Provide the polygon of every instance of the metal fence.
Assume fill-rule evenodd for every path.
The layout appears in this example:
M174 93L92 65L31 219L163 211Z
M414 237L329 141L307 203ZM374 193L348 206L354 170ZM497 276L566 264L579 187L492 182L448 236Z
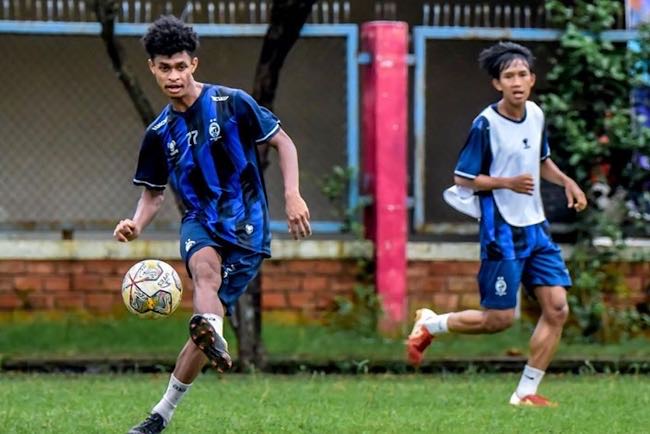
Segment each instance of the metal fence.
M95 23L13 23L0 21L0 49L11 63L4 76L6 86L0 113L0 222L4 227L85 228L113 226L117 219L132 215L140 190L131 184L143 129L138 116L111 67ZM281 77L275 110L300 151L302 192L308 201L317 230L334 232L341 225L333 219L331 207L320 191L320 180L336 166L358 166L357 110L358 94L356 55L357 27L353 25L308 26L287 60ZM266 26L222 26L194 25L202 39L197 79L250 90ZM129 65L156 107L162 108L165 103L147 68L144 54L137 37L145 31L145 25L121 24L115 28ZM286 232L281 174L274 158L267 174L267 186L274 229ZM177 227L178 216L172 200L168 200L156 221L159 228ZM347 200L354 204L358 196L355 183Z

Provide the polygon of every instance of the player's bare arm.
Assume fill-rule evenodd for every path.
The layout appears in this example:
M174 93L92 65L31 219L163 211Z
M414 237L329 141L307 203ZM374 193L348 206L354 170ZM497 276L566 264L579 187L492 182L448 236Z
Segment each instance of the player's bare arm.
M524 174L513 177L493 177L485 175L479 175L473 179L464 178L459 176L455 176L454 179L455 184L470 188L477 191L485 191L499 189L509 189L519 193L531 195L535 187L533 178L531 174Z
M586 195L584 193L574 180L564 174L554 162L549 158L548 158L541 163L540 173L541 177L547 181L555 184L564 187L567 200L567 206L574 209L579 212L584 210L587 205Z
M269 142L269 145L273 147L277 150L279 157L279 161L284 183L285 209L287 217L288 228L294 239L304 238L308 236L312 233L309 221L310 217L308 208L299 191L299 179L298 160L296 148L290 137L281 129Z
M120 221L115 228L113 235L116 240L120 242L127 242L136 239L144 229L153 219L162 205L164 199L164 195L163 191L155 190L144 188L138 203L136 210L132 219L125 219Z

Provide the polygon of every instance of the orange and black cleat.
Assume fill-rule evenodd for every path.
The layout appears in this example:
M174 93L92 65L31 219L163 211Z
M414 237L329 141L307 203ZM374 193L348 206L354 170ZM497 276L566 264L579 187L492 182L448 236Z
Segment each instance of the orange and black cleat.
M189 329L191 338L194 343L208 358L212 366L216 368L219 372L223 372L232 368L232 360L228 352L227 343L224 338L219 335L206 318L199 314L194 314L190 320Z

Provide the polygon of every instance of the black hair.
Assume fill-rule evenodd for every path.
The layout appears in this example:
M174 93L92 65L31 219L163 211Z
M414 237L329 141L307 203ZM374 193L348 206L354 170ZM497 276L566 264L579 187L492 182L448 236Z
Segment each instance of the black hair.
M482 51L479 56L478 60L481 68L488 72L494 79L499 79L501 72L509 66L516 60L522 60L527 64L529 69L532 70L535 58L529 49L521 45L510 42L500 42Z
M191 26L187 25L179 19L171 15L166 15L159 18L151 24L146 33L141 40L144 47L151 59L158 55L170 56L183 51L193 54L199 45L199 39L197 34Z

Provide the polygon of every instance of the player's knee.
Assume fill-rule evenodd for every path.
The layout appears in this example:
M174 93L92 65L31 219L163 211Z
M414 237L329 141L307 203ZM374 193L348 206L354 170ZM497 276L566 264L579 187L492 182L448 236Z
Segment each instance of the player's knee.
M507 329L513 325L514 319L514 313L507 311L487 311L485 317L484 329L488 333L496 333Z
M556 326L563 326L566 322L568 318L569 314L569 308L568 304L565 300L563 303L554 304L550 306L544 314L550 323Z
M195 291L210 290L218 290L221 284L221 275L214 265L206 261L196 262L192 268L192 274Z

